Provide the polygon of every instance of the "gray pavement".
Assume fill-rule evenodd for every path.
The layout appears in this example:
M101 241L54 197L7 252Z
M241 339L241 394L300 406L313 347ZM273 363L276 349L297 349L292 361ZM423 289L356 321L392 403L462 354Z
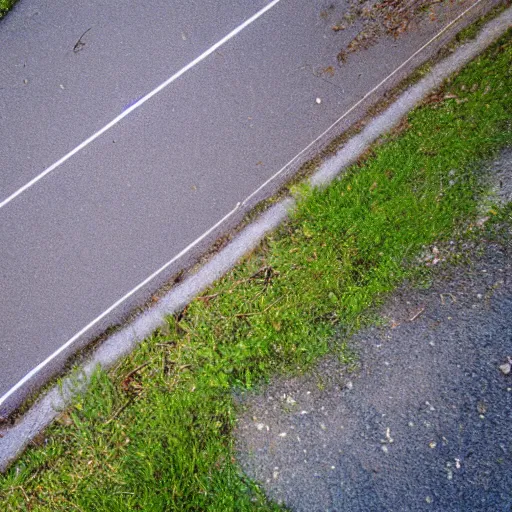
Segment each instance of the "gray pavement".
M135 306L142 304L159 285L190 264L255 201L271 193L281 182L276 180L254 197L252 193L285 166L284 180L312 153L304 150L349 109L469 6L478 5L454 30L497 2L470 1L440 4L434 20L424 11L397 40L383 35L372 48L352 54L341 67L336 56L357 35L363 24L357 21L341 31L332 30L354 2L293 2L282 0L235 37L54 170L0 209L1 286L0 293L0 414L6 415L33 389L61 367L69 356L107 328L123 319ZM185 2L170 8L168 2L135 5L131 3L22 1L0 25L0 202L15 192L258 11L268 2ZM451 32L447 32L383 85L357 110L320 139L311 151L343 129L417 64L429 57ZM249 201L215 231L208 231L249 196ZM69 341L74 343L34 374L35 369ZM175 258L165 270L142 286L149 276ZM27 382L11 393L23 379Z
M405 286L391 297L381 312L387 326L369 328L357 334L350 342L358 354L360 368L354 373L331 358L324 360L312 374L301 378L275 381L260 394L252 393L242 398L243 410L236 433L240 462L248 475L259 482L271 498L287 505L292 511L321 512L411 511L462 512L470 511L507 512L512 509L512 373L506 374L507 360L512 361L512 247L509 234L499 243L483 241L479 248L467 243L466 255L484 253L468 266L442 270L428 290L415 290ZM497 169L510 170L512 154L509 150L507 160L499 162Z

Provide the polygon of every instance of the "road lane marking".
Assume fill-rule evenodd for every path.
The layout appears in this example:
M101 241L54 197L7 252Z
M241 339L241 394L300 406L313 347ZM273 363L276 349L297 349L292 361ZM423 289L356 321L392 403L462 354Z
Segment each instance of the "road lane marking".
M90 329L130 297L156 277L173 263L184 255L221 225L241 207L243 207L252 197L280 174L315 143L326 134L334 127L366 98L374 92L393 76L417 55L426 48L447 30L455 23L484 0L477 0L474 4L467 9L440 31L370 91L318 137L291 160L282 168L257 189L248 196L232 210L214 225L165 264L111 306L78 332L58 349L32 370L14 386L0 398L0 406L13 394L27 382L50 362ZM281 0L275 0L265 8L267 10ZM261 11L254 16L260 16L264 13ZM248 23L251 18L244 23Z
M282 0L272 0L271 2L232 31L212 46L157 87L129 107L107 124L46 169L27 183L10 195L0 203L0 209L7 205L21 194L30 188L65 162L74 155L83 149L115 125L132 112L161 91L199 63L205 59L272 8Z
M179 259L219 227L240 208L240 203L237 203L235 207L207 231L188 245L179 253L118 300L88 324L80 330L54 352L28 373L7 392L0 398L0 406L13 394L56 357L70 346L79 338L98 323L110 313L165 270L173 263Z

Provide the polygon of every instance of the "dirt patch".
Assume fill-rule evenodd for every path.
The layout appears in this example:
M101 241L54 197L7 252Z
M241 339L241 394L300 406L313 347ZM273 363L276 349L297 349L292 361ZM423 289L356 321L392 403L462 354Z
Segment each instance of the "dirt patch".
M331 28L335 32L341 32L354 25L358 27L357 35L337 54L338 63L343 64L347 59L349 54L374 46L383 37L390 37L397 40L405 33L422 23L437 21L439 17L447 8L446 4L454 3L450 0L382 0L378 1L372 0L365 1L357 0L349 0L347 9L341 16L334 18ZM323 16L327 21L329 18L329 10L324 10Z

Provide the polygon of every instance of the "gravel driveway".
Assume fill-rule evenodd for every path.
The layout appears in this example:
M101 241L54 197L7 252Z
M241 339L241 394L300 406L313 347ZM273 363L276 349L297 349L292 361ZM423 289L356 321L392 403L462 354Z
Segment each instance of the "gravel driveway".
M358 356L358 369L352 372L332 359L323 361L311 375L290 380L277 380L260 393L242 397L242 412L236 432L240 463L249 476L260 482L269 496L296 511L512 511L512 374L507 374L507 358L512 356L512 250L510 240L503 244L483 244L483 255L473 256L470 266L441 269L429 289L415 289L405 286L391 297L381 312L386 325L361 331L352 341Z

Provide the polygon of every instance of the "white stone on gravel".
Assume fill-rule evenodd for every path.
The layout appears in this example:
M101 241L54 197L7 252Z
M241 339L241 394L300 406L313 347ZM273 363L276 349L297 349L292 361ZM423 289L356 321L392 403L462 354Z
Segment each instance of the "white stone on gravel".
M508 362L499 366L500 371L505 375L506 375L510 374L512 365Z

